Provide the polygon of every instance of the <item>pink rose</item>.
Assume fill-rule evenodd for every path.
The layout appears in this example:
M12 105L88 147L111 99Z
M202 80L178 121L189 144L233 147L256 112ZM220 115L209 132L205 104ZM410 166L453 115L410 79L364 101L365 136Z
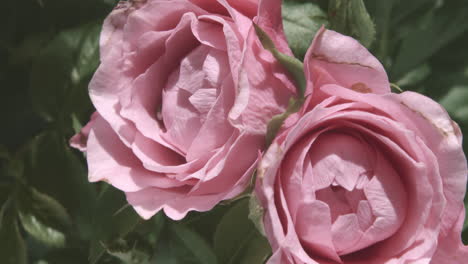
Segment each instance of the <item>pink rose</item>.
M294 87L272 55L263 49L253 30L252 21L256 21L276 36L275 42L285 52L290 53L282 31L279 1L231 0L156 0L134 1L120 3L105 20L101 37L101 64L90 85L90 96L97 111L81 133L72 138L72 145L87 152L90 182L105 181L125 192L128 201L143 218L149 218L162 209L171 219L182 219L190 210L203 211L209 210L222 200L234 198L246 188L264 145L267 121L274 115L283 112L288 100L294 94Z
M465 211L463 203L467 178L467 162L462 150L460 130L440 105L425 96L412 92L397 94L390 93L389 83L382 65L363 47L355 40L328 30L320 30L306 56L305 73L308 80L308 101L301 112L288 120L288 127L275 140L267 152L259 167L257 193L265 209L264 224L266 233L273 249L269 264L337 263L354 264L423 264L463 264L468 260L468 248L463 245L460 237Z

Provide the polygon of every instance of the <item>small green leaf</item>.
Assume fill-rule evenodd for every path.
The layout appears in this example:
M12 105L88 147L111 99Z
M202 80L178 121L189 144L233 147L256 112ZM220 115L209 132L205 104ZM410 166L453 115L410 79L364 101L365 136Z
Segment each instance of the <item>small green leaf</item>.
M357 39L366 47L370 47L375 39L376 32L374 24L367 11L363 0L330 0L329 5L329 20L331 29L335 30L343 34L351 36Z
M71 219L66 210L58 201L32 188L22 187L18 197L19 203L19 216L24 229L32 236L38 240L48 245L56 247L64 247L66 240L65 233L70 230L72 224Z
M468 122L468 86L456 86L449 90L447 95L441 99L439 103L443 105L450 115L458 121L464 122L464 123Z
M216 256L213 251L209 244L199 235L193 231L189 229L183 225L177 224L173 224L171 227L175 235L180 239L187 249L191 251L196 259L199 263L208 264L214 264L218 263Z
M2 263L9 264L27 264L27 253L25 243L20 233L16 217L16 212L14 212L14 208L9 203L5 203L2 207L1 212L2 210L3 217L1 217L0 230L0 254Z
M282 9L282 13L284 29L289 45L294 54L299 59L302 61L311 43L314 36L321 26L328 24L326 13L315 3L311 2L304 2L292 1L283 1Z
M235 204L223 217L217 227L216 233L214 235L214 243L215 251L218 257L219 263L228 264L253 264L262 263L271 253L271 249L268 242L257 230L254 224L249 219L249 201L245 199Z
M107 250L109 254L121 260L125 263L140 264L150 264L150 260L152 255L152 248L147 245L145 241L141 239L135 240L130 240L118 239L106 245L103 245Z
M306 85L306 81L304 73L304 68L303 63L299 60L293 57L291 57L282 53L277 50L274 43L265 31L258 26L259 25L254 24L257 36L258 36L264 48L272 53L275 58L279 61L292 76L295 79L297 92L299 98L303 98L305 93Z

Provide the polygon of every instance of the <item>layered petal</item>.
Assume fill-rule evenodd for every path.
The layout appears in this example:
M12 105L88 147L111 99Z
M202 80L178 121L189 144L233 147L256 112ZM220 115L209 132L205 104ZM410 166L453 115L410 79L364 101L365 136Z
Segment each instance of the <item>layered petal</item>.
M390 92L390 86L386 72L380 62L363 46L356 40L350 37L342 35L336 32L322 28L317 33L305 57L304 65L304 69L307 81L307 93L309 94L326 84L336 84L349 89L364 93L369 93L384 94Z
M264 137L266 125L273 115L281 113L285 108L293 87L292 83L270 54L262 46L252 31L253 20L265 11L259 11L259 2L252 0L242 1L220 0L216 1L194 0L148 0L122 2L113 10L104 23L100 41L101 63L90 84L90 97L97 110L91 121L70 141L73 146L87 153L90 182L105 181L126 193L127 199L139 214L147 219L162 209L172 219L182 219L190 210L208 211L222 200L232 199L243 192L248 185L264 148ZM263 56L261 63L247 56ZM278 41L286 44L285 39L278 37ZM230 118L230 113L235 113L236 118ZM274 27L279 33L283 34L279 27Z

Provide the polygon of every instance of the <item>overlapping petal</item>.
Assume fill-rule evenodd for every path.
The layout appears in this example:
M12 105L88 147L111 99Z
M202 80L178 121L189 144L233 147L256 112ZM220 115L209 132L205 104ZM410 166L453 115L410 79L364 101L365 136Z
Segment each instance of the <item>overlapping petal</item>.
M307 91L308 99L301 110L286 121L284 130L278 135L260 163L256 193L266 209L264 221L266 233L273 249L273 254L267 263L335 263L356 264L379 263L391 264L398 263L463 263L462 258L467 256L468 248L461 243L460 235L464 214L463 200L468 172L466 159L462 149L460 130L440 105L428 98L413 92L391 94L387 76L381 64L356 40L322 28L317 34L307 54L305 62L305 73L308 83Z
M87 151L90 181L106 181L126 193L128 201L142 217L149 218L162 209L172 219L182 219L190 210L205 211L210 210L220 201L232 198L244 191L249 182L264 147L264 137L267 123L271 117L284 111L288 98L294 92L292 83L282 69L263 48L252 32L253 20L257 20L266 14L264 1L258 1L147 0L120 3L105 21L101 38L101 63L90 85L90 97L97 110L95 118L73 140L75 146ZM267 59L257 63L246 57L260 54ZM277 40L286 44L282 30ZM235 111L239 119L229 117ZM261 109L268 110L257 113Z

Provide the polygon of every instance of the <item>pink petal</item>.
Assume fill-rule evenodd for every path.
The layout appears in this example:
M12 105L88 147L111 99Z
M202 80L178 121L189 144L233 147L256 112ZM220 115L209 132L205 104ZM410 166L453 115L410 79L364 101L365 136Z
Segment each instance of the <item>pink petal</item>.
M340 215L333 224L331 228L331 232L333 239L333 243L336 249L336 254L343 255L355 251L356 246L361 238L363 234L362 230L359 228L359 224L358 217L354 214L347 214L345 215Z
M255 21L272 39L275 44L276 48L280 51L288 55L293 56L292 52L289 47L284 33L282 20L281 9L282 0L259 0L259 4L258 15Z
M447 235L441 234L439 238L438 245L437 249L432 259L431 264L452 264L465 263L468 258L468 246L465 246L461 240L461 233L464 221L465 215L465 210L461 210L458 217L457 221L451 229L447 232Z
M301 239L308 249L318 255L340 261L340 259L336 252L337 252L333 243L332 234L332 226L329 206L321 201L318 200L311 203L303 204L299 210L298 209L297 221L295 226Z
M326 84L336 84L351 89L366 93L370 92L378 94L390 93L390 85L385 70L379 61L364 47L356 40L350 37L342 35L336 32L322 28L316 35L311 46L306 54L304 63L306 75L309 87L313 86L319 88ZM326 76L330 76L330 78L322 78L319 83L315 78L318 76Z
M147 187L155 186L166 187L176 187L184 184L177 181L169 179L164 175L148 171L142 167L140 162L132 153L119 139L105 120L98 116L95 120L93 127L90 133L87 148L87 155L89 174L89 179L91 182L100 181L106 181L113 185L117 188L124 191L137 191Z
M85 152L89 134L91 129L92 129L94 121L99 115L96 111L91 116L90 121L76 134L70 139L70 146L79 150L83 152Z
M233 103L233 97L232 80L226 79L226 81L220 90L221 91L213 106L208 112L203 124L194 140L192 142L186 156L187 162L204 156L227 142L228 138L233 134L234 130L233 128L227 119L228 112Z

